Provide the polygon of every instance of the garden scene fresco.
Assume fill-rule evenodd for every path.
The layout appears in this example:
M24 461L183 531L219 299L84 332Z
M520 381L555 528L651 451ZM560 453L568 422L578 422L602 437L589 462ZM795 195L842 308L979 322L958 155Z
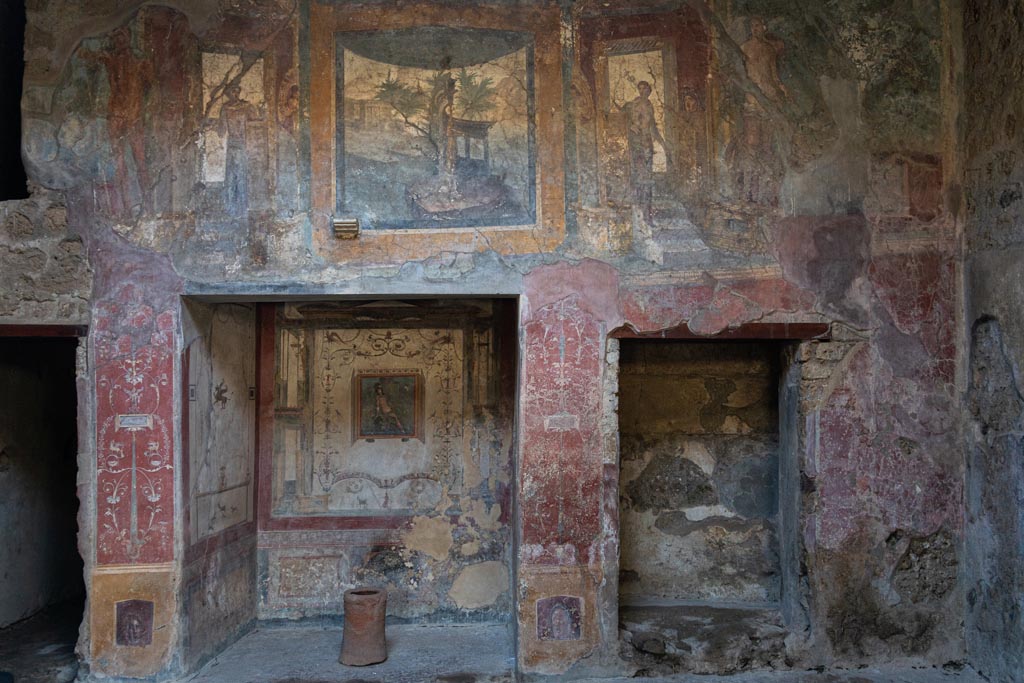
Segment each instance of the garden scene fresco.
M516 33L429 27L404 30L337 34L338 105L338 210L341 215L359 217L368 228L429 228L527 224L535 219L533 144L532 57L529 42Z

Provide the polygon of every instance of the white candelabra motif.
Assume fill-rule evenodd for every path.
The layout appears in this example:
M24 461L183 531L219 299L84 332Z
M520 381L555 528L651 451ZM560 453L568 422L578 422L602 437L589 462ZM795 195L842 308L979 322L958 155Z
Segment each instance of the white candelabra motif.
M164 482L158 473L172 469L170 434L165 420L153 412L142 412L146 408L154 409L160 405L162 390L169 386L169 379L166 372L155 366L153 353L149 352L115 362L119 372L110 377L101 376L97 386L104 391L110 408L125 407L127 412L108 415L103 421L98 434L98 446L100 450L98 473L103 481L101 487L102 525L101 542L106 550L110 550L109 544L120 547L131 561L138 560L145 545L161 534L166 523L157 519L164 510ZM121 502L128 496L127 520Z

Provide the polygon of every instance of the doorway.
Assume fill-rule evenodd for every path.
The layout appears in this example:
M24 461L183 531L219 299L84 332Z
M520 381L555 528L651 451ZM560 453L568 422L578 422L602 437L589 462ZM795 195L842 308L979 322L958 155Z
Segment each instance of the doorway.
M18 681L72 681L78 670L74 650L85 606L83 562L78 550L77 442L76 337L45 338L0 336L0 520L0 662L0 671L10 673Z
M644 675L665 675L681 671L714 674L774 665L784 651L785 630L781 610L784 576L780 547L780 477L782 454L780 391L785 348L778 342L754 341L717 342L640 339L620 340L619 411L620 445L620 623L628 656Z

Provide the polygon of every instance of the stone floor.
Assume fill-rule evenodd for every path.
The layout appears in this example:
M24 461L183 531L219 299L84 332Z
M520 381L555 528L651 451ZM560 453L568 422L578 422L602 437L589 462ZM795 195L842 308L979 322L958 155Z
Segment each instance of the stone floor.
M400 625L387 626L388 658L385 662L367 667L350 667L338 663L342 631L337 628L316 628L295 626L261 627L243 637L211 661L190 679L190 683L405 683L512 683L514 660L511 633L506 625L471 624L438 626Z
M341 629L301 626L260 627L242 638L189 679L189 683L424 683L512 683L514 664L513 648L507 626L471 624L443 626L398 625L388 627L389 659L384 663L367 667L348 667L337 663L341 638ZM575 683L741 683L986 683L970 670L919 669L915 670L895 670L863 669L854 671L816 672L760 672L726 676L679 675L651 678L577 679Z
M622 605L619 612L620 632L624 642L619 654L643 677L672 676L678 673L711 674L724 671L767 670L785 668L785 639L788 633L777 606L754 607L747 605L728 607L721 604L695 603L663 604L660 600L644 604Z
M986 680L969 671L951 672L933 669L917 670L897 670L887 671L875 669L828 672L762 672L739 674L728 676L714 676L690 674L659 678L642 678L580 679L572 683L987 683Z
M514 664L513 646L508 628L504 625L472 624L441 626L396 625L388 627L389 660L371 667L348 667L337 663L341 639L341 628L327 627L261 625L208 663L201 671L186 680L190 683L512 683ZM82 605L66 605L46 610L39 615L0 632L0 681L11 680L2 674L13 674L14 683L70 683L78 672L74 651ZM944 670L940 669L894 670L863 669L855 671L815 672L760 672L728 676L679 675L648 678L583 679L575 683L718 683L986 683L970 670Z
M14 683L68 683L76 678L78 665L74 651L84 607L81 602L73 601L45 609L32 617L0 630L0 682L5 681L4 673L13 678Z

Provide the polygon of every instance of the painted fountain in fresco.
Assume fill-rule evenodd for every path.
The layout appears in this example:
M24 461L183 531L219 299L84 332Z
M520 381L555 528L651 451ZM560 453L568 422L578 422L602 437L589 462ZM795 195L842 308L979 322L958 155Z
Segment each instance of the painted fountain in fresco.
M535 161L532 39L526 34L507 31L431 27L394 30L336 33L336 98L337 210L339 215L356 216L370 229L405 228L454 228L532 224L535 220Z

